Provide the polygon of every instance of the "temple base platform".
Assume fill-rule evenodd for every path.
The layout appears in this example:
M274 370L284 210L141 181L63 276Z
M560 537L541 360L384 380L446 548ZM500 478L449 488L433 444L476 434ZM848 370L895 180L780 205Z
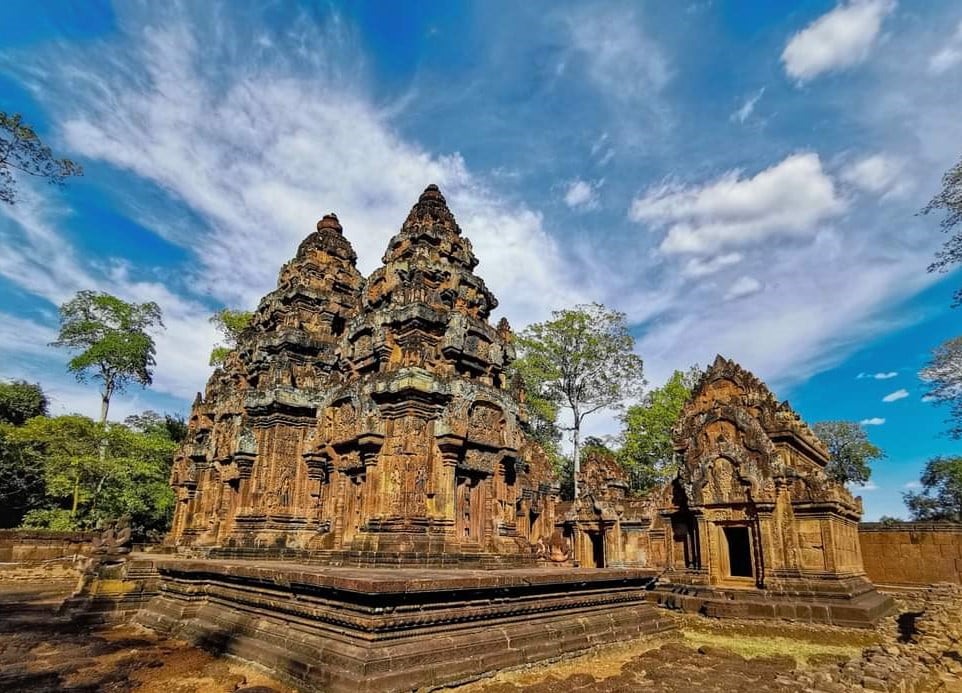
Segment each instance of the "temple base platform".
M648 591L655 579L655 571L631 569L538 568L471 570L352 568L306 565L286 561L198 560L151 554L131 554L124 563L111 566L90 581L71 605L76 612L132 621L215 652L254 662L302 690L361 693L435 688L473 680L502 669L550 659L673 628L670 617L647 602Z
M710 586L683 584L660 581L656 587L647 593L650 600L661 606L718 618L753 619L774 619L857 628L872 628L895 608L891 596L878 592L872 584L862 577L841 582L834 581L821 585L814 581L791 589Z

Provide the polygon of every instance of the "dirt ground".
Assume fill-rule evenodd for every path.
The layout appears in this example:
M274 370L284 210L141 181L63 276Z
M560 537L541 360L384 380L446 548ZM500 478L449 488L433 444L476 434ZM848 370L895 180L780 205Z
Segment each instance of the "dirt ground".
M130 626L91 628L78 628L55 614L56 607L66 597L76 580L48 580L42 583L0 583L0 691L7 693L223 693L260 686L258 692L297 693L250 666L210 655L183 642L160 637L148 630Z

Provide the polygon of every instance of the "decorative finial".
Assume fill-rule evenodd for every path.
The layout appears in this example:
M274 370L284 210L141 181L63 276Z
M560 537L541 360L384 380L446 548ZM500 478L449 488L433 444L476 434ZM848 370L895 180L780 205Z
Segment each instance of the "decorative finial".
M343 230L338 220L337 216L333 213L329 213L323 217L319 222L318 220L316 227L318 231L322 231L324 229L331 229L336 231L341 234Z
M429 184L419 198L419 202L436 201L442 204L447 204L444 197L436 184Z

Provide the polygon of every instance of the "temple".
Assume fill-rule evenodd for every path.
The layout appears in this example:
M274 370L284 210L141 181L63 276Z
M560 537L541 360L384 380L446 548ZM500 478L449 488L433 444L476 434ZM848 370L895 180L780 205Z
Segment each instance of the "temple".
M276 289L264 297L239 342L193 404L187 438L175 458L172 480L178 499L166 545L128 554L109 551L93 563L72 606L88 614L109 612L215 650L257 662L302 690L373 692L449 686L493 672L648 635L675 627L660 605L720 617L784 619L871 628L892 606L865 576L857 533L862 502L825 474L828 451L786 402L779 403L761 380L720 356L701 378L674 431L675 478L646 495L631 494L625 471L611 454L594 449L583 459L578 497L564 501L548 457L526 433L524 394L507 375L515 350L507 321L488 322L497 301L474 271L478 262L436 185L427 187L388 246L381 267L364 279L336 216L325 216L281 271Z
M170 538L175 545L223 548L279 548L326 553L332 562L377 564L417 556L417 562L502 562L531 556L530 545L554 532L552 470L542 450L525 436L521 393L507 382L506 368L514 356L511 329L503 318L495 327L487 320L498 302L474 271L478 262L436 185L425 190L385 252L382 265L365 280L355 268L356 256L335 216L325 216L281 271L277 288L262 300L238 346L215 373L191 410L188 439L175 460L173 482L179 496Z

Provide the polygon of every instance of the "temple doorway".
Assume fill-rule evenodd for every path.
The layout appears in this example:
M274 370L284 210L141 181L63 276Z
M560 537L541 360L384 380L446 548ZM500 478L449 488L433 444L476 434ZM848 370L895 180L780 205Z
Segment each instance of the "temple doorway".
M591 544L592 567L597 568L605 568L605 555L604 534L601 532L589 532L588 534Z
M729 576L734 577L753 577L753 571L749 527L724 527L724 534L727 544L727 549L729 564Z

